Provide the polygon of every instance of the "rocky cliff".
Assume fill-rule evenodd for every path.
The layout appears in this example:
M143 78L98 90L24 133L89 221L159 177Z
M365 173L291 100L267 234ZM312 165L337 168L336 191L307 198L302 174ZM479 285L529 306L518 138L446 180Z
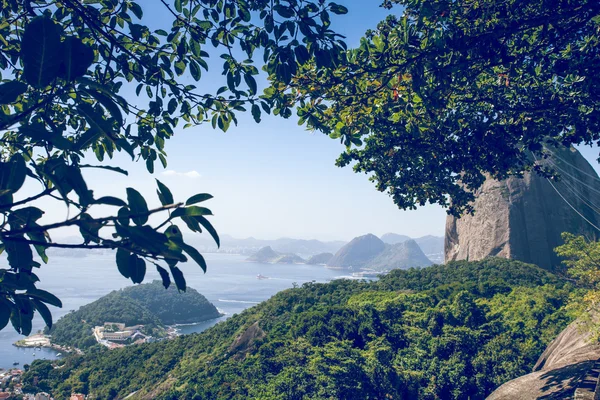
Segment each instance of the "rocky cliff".
M475 215L466 215L459 219L449 216L446 222L445 247L445 261L464 260L475 261L491 256L509 258L535 264L547 269L557 269L561 263L552 249L561 244L561 232L568 232L585 235L589 238L598 240L599 232L583 218L600 227L600 180L594 170L576 149L553 150L553 156L543 162L552 167L561 175L560 181L552 183L535 173L526 173L523 178L512 177L501 181L488 179L476 194ZM574 209L581 213L583 217L577 214Z

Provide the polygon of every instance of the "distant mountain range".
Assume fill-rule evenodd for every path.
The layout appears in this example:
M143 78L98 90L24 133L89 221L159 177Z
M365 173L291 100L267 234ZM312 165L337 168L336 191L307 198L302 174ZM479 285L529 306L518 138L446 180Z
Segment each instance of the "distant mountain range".
M322 253L314 255L306 261L296 254L291 252L285 253L274 250L271 246L265 246L250 256L247 260L252 262L289 264L302 263L354 270L365 269L380 271L387 271L393 269L406 269L414 267L424 267L433 264L432 260L426 256L417 241L405 236L390 233L382 236L388 243L372 234L357 237L340 248L335 254L329 253ZM426 249L434 255L438 255L439 247L444 242L439 238L427 236L418 239ZM292 242L288 248L294 247Z
M265 247L271 247L272 250L282 253L292 253L307 258L320 253L334 253L347 243L343 241L329 241L309 240L286 238L281 238L273 240L266 240L251 238L240 239L227 235L221 235L221 247L219 251L228 253L245 254L253 254ZM201 239L191 239L190 244L196 247L202 252L213 252L217 251L217 247L211 239L207 238Z
M423 267L433 264L431 260L427 258L417 243L417 242L409 238L405 240L400 240L402 235L389 234L385 237L389 240L394 240L397 242L393 244L386 243L375 235L371 234L367 234L356 238L340 249L330 261L327 266L346 268L355 270L360 269L371 269L379 271L384 271L394 269L406 269L414 267Z
M413 239L407 236L393 233L387 233L381 236L382 241L388 244L394 244L403 243L411 239L415 241L426 256L433 262L437 264L444 263L444 237L435 236L429 235Z
M218 248L212 239L206 235L190 235L185 237L188 243L196 248L201 252L217 252L247 255L253 255L263 248L268 247L273 251L279 253L279 256L286 254L294 254L303 259L310 264L326 264L332 256L322 256L328 260L317 259L310 261L311 257L327 253L331 255L335 254L343 247L350 243L343 241L327 241L284 238L269 240L250 238L240 239L224 234L221 238L221 247ZM413 239L408 236L392 233L385 233L380 239L373 235L364 235L376 238L385 244L392 245L404 243L410 240L414 240L429 259L435 263L444 263L444 237L426 236ZM84 257L92 253L88 251L75 251L63 249L49 249L50 255L69 257ZM70 243L77 243L81 241L76 237L61 238L61 242ZM380 250L382 246L379 242L376 247Z

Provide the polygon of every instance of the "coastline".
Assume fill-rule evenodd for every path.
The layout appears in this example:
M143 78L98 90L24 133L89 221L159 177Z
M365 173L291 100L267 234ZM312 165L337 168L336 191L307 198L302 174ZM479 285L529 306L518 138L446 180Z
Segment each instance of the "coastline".
M21 348L48 348L60 352L70 353L74 352L78 354L83 354L83 351L79 349L61 345L55 344L51 342L51 336L42 334L34 334L18 341L13 344L13 346Z

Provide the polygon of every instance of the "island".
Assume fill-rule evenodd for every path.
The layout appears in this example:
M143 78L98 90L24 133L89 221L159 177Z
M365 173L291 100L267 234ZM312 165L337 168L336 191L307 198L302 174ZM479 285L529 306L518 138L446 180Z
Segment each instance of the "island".
M33 342L36 346L61 348L86 349L99 344L112 348L137 343L144 343L176 336L176 331L171 325L196 323L223 316L212 303L194 289L188 287L187 291L180 293L172 286L166 290L160 281L155 282L130 287L112 292L93 302L65 315L54 324L51 330L46 330L45 334L21 340L14 345L30 346Z
M289 253L282 253L275 251L269 246L265 246L255 253L248 258L247 257L247 261L262 263L294 264L301 264L305 263L305 260L295 254Z

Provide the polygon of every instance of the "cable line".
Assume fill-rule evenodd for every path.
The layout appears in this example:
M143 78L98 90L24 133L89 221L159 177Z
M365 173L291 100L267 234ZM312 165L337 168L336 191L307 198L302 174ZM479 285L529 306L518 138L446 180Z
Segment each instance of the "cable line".
M559 159L568 165L582 173L596 180L600 181L600 177L596 175L591 174L574 165L573 164L557 154L557 153L545 146L543 147L550 152L553 156Z
M559 196L565 201L570 208L574 211L582 218L598 231L600 231L600 227L597 226L593 223L580 212L562 195L551 181L550 179L547 179L548 182ZM532 153L535 160L538 162L538 160L536 156Z
M594 191L600 194L600 190L595 188L596 187L591 186L586 182L580 179L574 175L568 172L559 166L551 160L547 161L555 168L559 170L573 179L577 181L589 189Z
M577 192L575 188L569 185L565 180L560 183L564 184L567 189L574 194L577 198L583 202L593 211L599 214L600 216L600 207L597 206L593 203L587 201L584 196Z

